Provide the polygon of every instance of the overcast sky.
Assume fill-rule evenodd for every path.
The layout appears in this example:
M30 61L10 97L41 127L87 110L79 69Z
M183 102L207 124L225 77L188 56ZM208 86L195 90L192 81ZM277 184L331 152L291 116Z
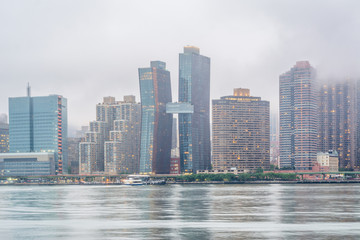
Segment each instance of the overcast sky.
M0 113L8 113L8 97L25 96L27 81L32 85L32 96L59 94L68 99L69 125L72 132L95 118L95 106L105 96L114 96L120 100L125 95L136 95L139 102L138 67L149 67L150 60L161 60L167 62L167 68L171 73L173 101L177 101L178 81L178 55L186 44L200 47L200 53L211 58L211 99L232 94L233 88L250 88L251 95L260 97L271 102L272 112L278 109L278 79L280 74L289 70L297 61L308 60L316 69L320 78L354 78L360 76L360 1L304 0L300 1L282 0L247 1L233 0L181 0L177 1L163 0L154 1L148 0L107 1L79 0L38 1L26 0L0 0Z

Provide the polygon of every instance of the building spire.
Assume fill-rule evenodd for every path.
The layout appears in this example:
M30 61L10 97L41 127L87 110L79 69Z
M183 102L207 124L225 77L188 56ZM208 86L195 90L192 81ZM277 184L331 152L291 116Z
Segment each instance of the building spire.
M31 88L29 83L28 81L27 90L27 97L30 97L31 95Z

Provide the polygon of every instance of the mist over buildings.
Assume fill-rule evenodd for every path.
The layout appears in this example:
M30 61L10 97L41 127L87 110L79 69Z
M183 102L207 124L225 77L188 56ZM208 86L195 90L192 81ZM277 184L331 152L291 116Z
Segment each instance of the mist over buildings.
M143 0L127 1L31 1L0 1L0 76L1 82L0 113L8 113L8 97L25 96L27 81L32 85L32 96L60 94L68 99L70 128L79 128L95 118L95 105L105 96L113 96L121 99L123 95L136 95L139 102L138 68L145 66L152 60L165 61L171 76L173 99L177 99L178 65L178 56L184 45L194 45L199 47L202 54L211 58L211 99L231 94L233 87L249 88L254 96L259 96L271 102L271 111L278 111L279 75L287 71L298 61L307 60L317 71L318 79L336 78L334 79L359 78L360 33L357 29L360 23L359 1L334 1L328 0L312 1L308 0L302 1L269 0L257 1L211 1L207 0L195 1L147 1Z

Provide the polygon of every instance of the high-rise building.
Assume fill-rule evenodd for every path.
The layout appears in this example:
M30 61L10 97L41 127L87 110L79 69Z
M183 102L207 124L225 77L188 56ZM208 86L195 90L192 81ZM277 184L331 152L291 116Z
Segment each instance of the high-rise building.
M140 139L140 137L141 105L135 101L135 96L124 96L124 101L118 102L114 107L115 111L114 120L112 124L112 129L109 134L109 140L105 142L105 153L104 157L105 161L105 172L110 173L134 173L139 172Z
M357 148L357 101L356 82L351 80L343 80L341 81L329 81L321 85L319 97L319 133L318 151L322 152L326 152L331 149L336 150L339 158L339 167L342 168L352 169L356 166Z
M279 123L278 118L278 112L272 112L270 115L270 163L276 166L279 166L279 133L278 128L279 130L278 123Z
M170 173L170 168L171 148L172 118L171 114L166 113L166 104L172 101L171 93L170 72L166 70L166 63L159 61L151 61L151 68L139 68L139 77L141 101L141 130L140 165L140 172L145 173Z
M357 133L356 142L356 160L355 165L357 169L360 169L360 79L356 80L356 135Z
M300 61L289 71L279 76L280 82L280 168L294 168L297 170L306 170L311 169L316 160L317 146L318 108L318 91L315 79L315 71L307 61Z
M220 99L212 100L212 146L213 156L212 161L214 170L228 170L249 171L254 171L260 168L265 169L269 169L270 157L270 129L269 102L263 100L259 97L250 96L250 91L247 89L234 89L234 95L221 97Z
M7 117L5 114L1 114L0 117L0 153L5 153L9 152L9 125L7 122Z
M116 101L114 97L104 97L104 102L96 105L96 121L89 122L90 131L86 132L84 141L80 143L79 166L79 172L82 174L90 174L104 171L111 174L128 173L139 172L140 126L140 104L135 102L135 96L124 96L124 101Z
M29 95L25 97L15 97L9 98L9 135L10 153L46 152L54 153L55 159L55 170L56 174L60 174L67 173L68 162L67 161L67 99L59 95L32 97Z
M199 48L190 46L184 47L184 53L179 53L179 103L187 103L192 105L194 110L193 113L179 113L178 119L179 123L180 166L182 172L195 172L198 170L205 170L211 167L210 125L210 117L209 113L210 107L210 58L200 55Z

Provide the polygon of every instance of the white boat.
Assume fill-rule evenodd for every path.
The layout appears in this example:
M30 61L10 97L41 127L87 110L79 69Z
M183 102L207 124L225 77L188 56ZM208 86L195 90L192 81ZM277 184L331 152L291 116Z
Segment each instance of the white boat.
M133 186L138 185L142 185L146 184L149 178L149 176L147 175L130 175L125 179L123 180L123 184L125 185L129 185Z

